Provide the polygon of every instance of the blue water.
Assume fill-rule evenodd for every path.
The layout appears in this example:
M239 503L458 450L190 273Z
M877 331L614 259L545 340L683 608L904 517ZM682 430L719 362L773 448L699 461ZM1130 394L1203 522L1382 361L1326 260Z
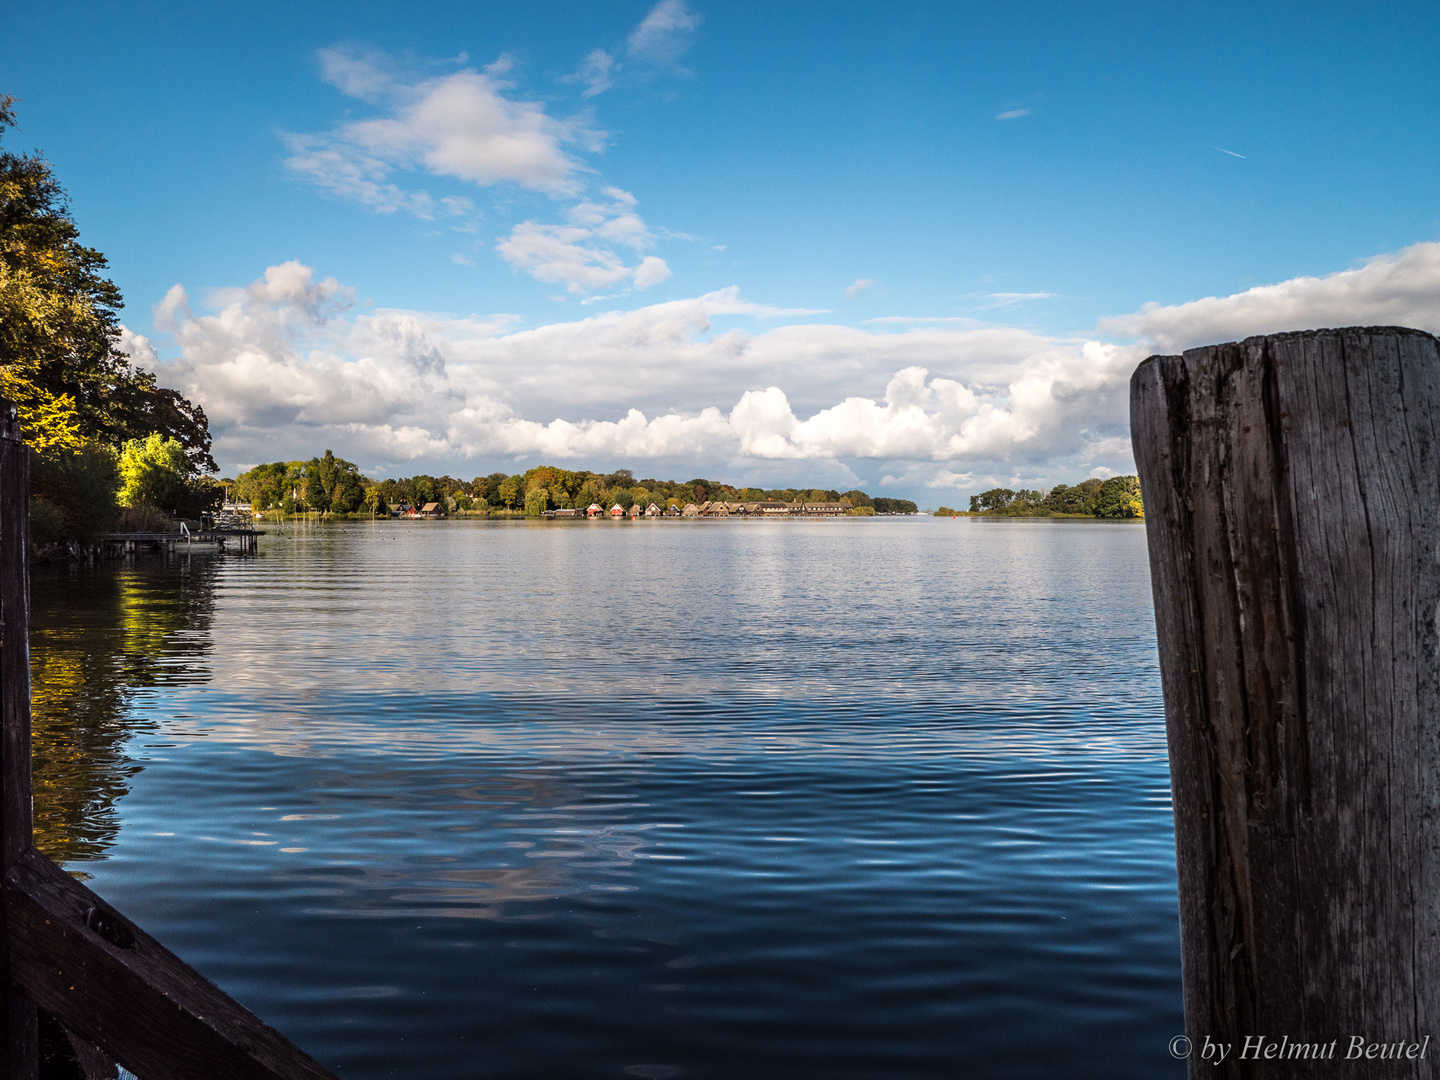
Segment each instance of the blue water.
M264 538L258 558L196 556L91 570L40 571L34 582L39 817L48 847L121 909L343 1077L649 1078L1180 1077L1165 1044L1182 1029L1174 855L1161 703L1142 528L1120 525L922 518L792 522L369 523L291 528Z

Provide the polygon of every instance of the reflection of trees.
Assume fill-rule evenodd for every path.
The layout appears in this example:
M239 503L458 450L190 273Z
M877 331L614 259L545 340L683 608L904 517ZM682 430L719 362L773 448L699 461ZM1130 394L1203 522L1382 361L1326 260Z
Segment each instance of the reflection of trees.
M35 844L41 851L60 862L102 858L119 828L116 801L128 791L128 780L141 768L125 754L129 738L156 725L134 715L137 695L146 688L208 680L204 657L210 650L215 565L210 559L185 559L117 569L87 567L38 568L32 577L31 664Z

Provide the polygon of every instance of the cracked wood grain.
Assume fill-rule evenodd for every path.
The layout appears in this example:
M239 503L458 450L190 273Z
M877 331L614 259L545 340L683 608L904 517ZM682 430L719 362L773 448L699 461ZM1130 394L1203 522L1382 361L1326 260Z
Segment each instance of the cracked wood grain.
M1351 1036L1390 1043L1440 1035L1440 893L1436 870L1440 846L1440 633L1440 354L1435 337L1417 331L1382 327L1280 334L1146 359L1131 380L1132 436L1144 497L1175 812L1187 1036L1193 1041L1190 1076L1279 1078L1317 1075L1315 1061L1240 1059L1246 1035L1338 1044L1341 1059ZM1434 1039L1426 1059L1335 1061L1351 1077L1438 1076ZM1235 1048L1220 1066L1197 1052L1207 1037Z

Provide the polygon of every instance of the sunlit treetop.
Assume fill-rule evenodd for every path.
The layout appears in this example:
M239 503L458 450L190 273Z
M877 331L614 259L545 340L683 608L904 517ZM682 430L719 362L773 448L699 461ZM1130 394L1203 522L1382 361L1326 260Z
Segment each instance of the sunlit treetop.
M179 440L193 469L213 472L208 424L204 411L174 391L157 386L154 374L133 367L127 354L119 350L121 292L106 275L108 267L104 254L82 244L65 193L43 156L0 149L0 393L16 402L26 441L37 449L73 449L90 440L113 445L157 432ZM0 140L16 123L13 96L0 95Z

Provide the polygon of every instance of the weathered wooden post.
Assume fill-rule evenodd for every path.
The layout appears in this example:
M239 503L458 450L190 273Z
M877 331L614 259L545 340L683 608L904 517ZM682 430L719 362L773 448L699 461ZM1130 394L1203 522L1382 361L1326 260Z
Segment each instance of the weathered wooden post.
M1401 327L1285 333L1147 359L1131 379L1132 435L1144 496L1174 799L1187 1035L1191 1077L1431 1077L1440 1075L1440 580L1440 351L1431 335Z
M28 609L29 599L27 564L29 463L13 404L0 398L0 881L30 845L32 832ZM10 932L4 906L0 902L0 993L5 1011L0 1059L6 1077L33 1080L39 1066L35 1004L16 985L11 961Z

